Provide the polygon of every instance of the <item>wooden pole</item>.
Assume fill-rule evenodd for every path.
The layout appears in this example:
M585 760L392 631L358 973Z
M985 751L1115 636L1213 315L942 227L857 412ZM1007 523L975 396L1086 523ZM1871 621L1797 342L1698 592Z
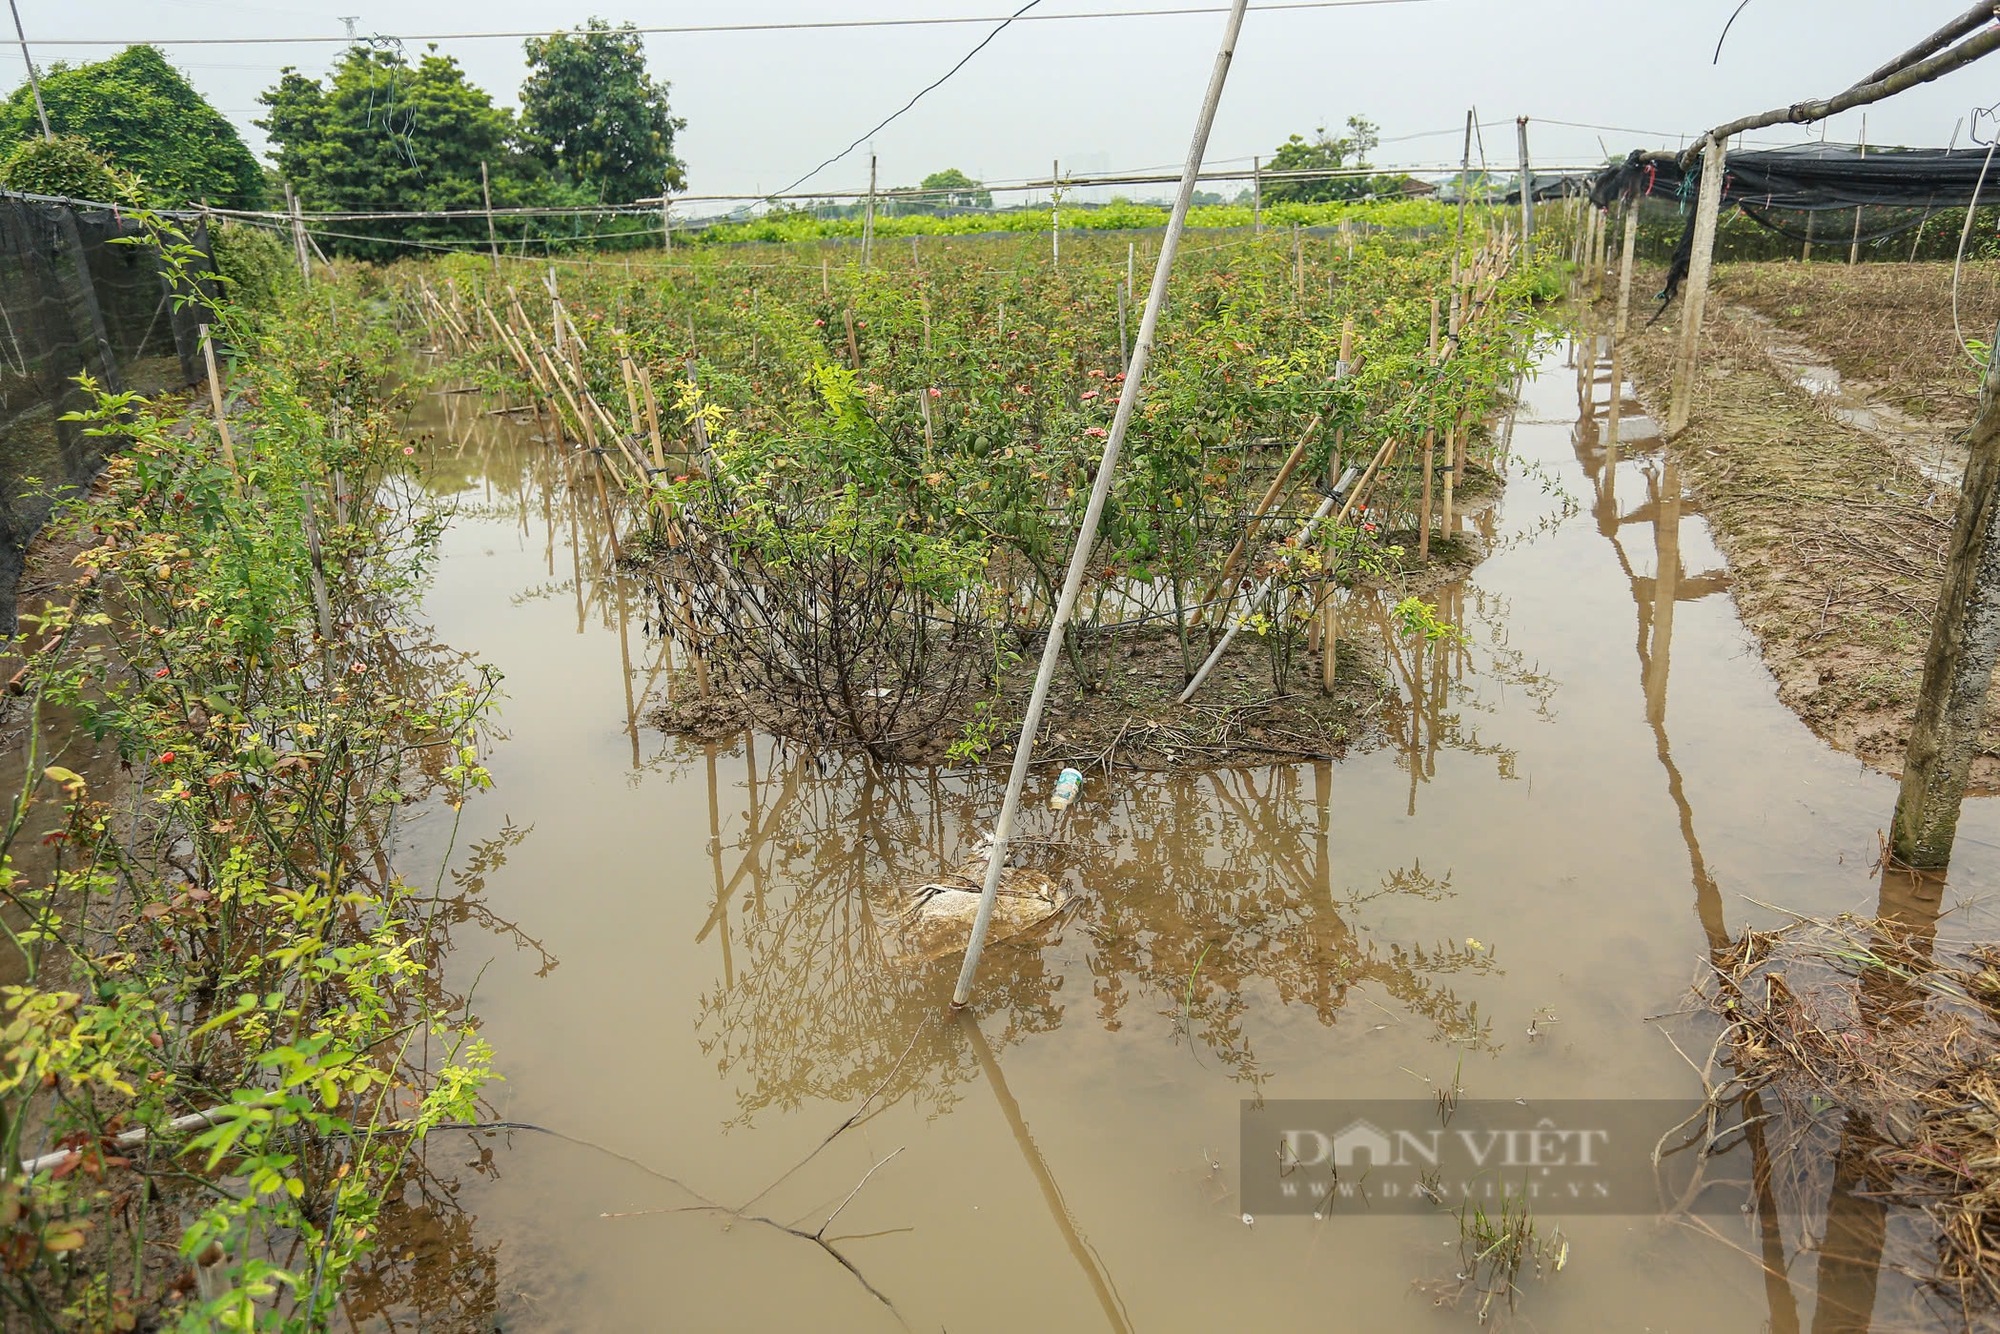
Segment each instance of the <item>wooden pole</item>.
M1619 287L1618 310L1615 331L1618 336L1624 336L1628 330L1632 289L1635 267L1638 217L1641 199L1635 195L1626 201Z
M1856 204L1854 225L1849 260L1850 267L1858 263L1859 255L1859 242L1862 226L1862 205ZM1865 112L1862 118L1860 156L1864 163L1867 151L1867 120Z
M870 161L870 182L866 205L862 251L862 265L867 268L872 262L872 251L876 204L877 180L877 157L871 150Z
M492 271L497 275L499 268L498 260L497 237L490 188L487 162L481 161L482 195L484 204L486 227L489 237L489 247Z
M1466 122L1459 189L1454 254L1455 266L1462 266L1464 231L1469 192L1469 167L1475 123L1475 110L1468 109Z
M663 250L669 254L672 250L672 242L670 212L671 205L663 184L663 191L661 201L661 217Z
M1015 751L1007 790L993 833L981 898L953 995L954 1009L967 1005L991 921L1021 795L1030 766L1047 696L1062 655L1065 628L1079 596L1119 457L1151 355L1172 266L1185 226L1209 137L1249 0L1234 0L1194 132L1141 321L1133 360L1070 558Z
M1666 432L1670 438L1686 428L1690 412L1699 341L1711 273L1714 241L1717 229L1726 159L1726 142L1710 138L1704 150L1691 262L1685 288L1682 332L1674 368L1671 402Z
M1126 286L1120 285L1117 292L1121 370L1129 373L1130 362L1127 332L1127 317L1128 295Z
M208 378L212 405L226 465L231 475L234 490L240 500L243 495L242 483L234 453L231 435L227 422L223 395L213 350L213 342L209 325L199 325L199 338L202 346Z
M311 260L306 238L300 202L288 182L285 187L287 208L290 215L296 256L303 280L309 290L311 285Z
M1052 160L1051 193L1052 241L1052 266L1059 268L1060 256L1059 164L1059 160Z
M32 60L20 17L16 0L8 1L32 92L38 120L45 140L53 142L54 137L51 131L40 90L38 73Z
M1592 256L1592 301L1602 300L1606 256L1608 251L1607 238L1609 218L1609 209L1600 211L1589 205L1594 225L1594 242Z
M1521 242L1525 253L1531 255L1534 224L1533 178L1530 161L1528 131L1529 118L1520 115L1517 119L1517 133L1521 194Z
M1994 522L1995 503L2000 503L2000 356L1991 356L1982 381L1978 413L1967 434L1969 453L1931 635L1892 828L1891 851L1904 864L1921 869L1941 868L1949 864L1962 802L2000 650L2000 525Z

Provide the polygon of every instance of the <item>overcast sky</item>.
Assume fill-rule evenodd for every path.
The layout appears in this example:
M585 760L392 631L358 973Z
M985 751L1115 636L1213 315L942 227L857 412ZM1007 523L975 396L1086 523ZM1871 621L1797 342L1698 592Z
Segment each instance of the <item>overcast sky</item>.
M1456 162L1466 107L1478 106L1488 157L1514 162L1513 117L1528 114L1537 163L1582 163L1637 146L1671 146L1723 119L1839 90L1961 11L1966 0L1749 0L1712 66L1717 39L1737 0L1432 0L1324 10L1257 12L1253 2L1209 151L1211 164L1268 154L1289 135L1363 113L1382 127L1381 165ZM1224 21L1221 14L1018 23L876 140L884 185L906 184L947 165L990 180L1046 178L1053 158L1076 171L1156 167L1179 162ZM100 46L41 45L36 62L102 58L127 41L155 40L260 151L257 96L287 63L322 74L340 46L172 45L170 38L339 34L344 12L364 35L546 29L595 15L640 26L1006 13L1022 0L729 0L725 5L681 0L480 0L337 0L330 6L306 0L17 0L30 42L89 38ZM671 81L693 193L750 195L779 188L846 144L948 69L989 29L946 27L649 36L652 71ZM2000 55L1868 111L1870 142L1943 146L1972 108L2000 101ZM525 68L519 40L457 40L441 43L497 101L512 105ZM1033 13L1175 8L1217 0L1044 0ZM866 148L813 179L819 189L866 187ZM23 63L11 41L0 56L0 87L21 82ZM1835 119L1827 136L1854 142L1863 132L1859 111ZM1763 133L1763 143L1796 142L1805 132L1789 127Z

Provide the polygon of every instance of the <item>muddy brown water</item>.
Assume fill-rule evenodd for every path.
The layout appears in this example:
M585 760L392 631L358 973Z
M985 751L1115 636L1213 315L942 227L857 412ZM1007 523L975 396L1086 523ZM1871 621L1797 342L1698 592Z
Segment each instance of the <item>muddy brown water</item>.
M432 398L419 417L433 489L459 506L425 610L442 639L506 672L490 795L409 826L404 873L443 876L459 919L452 965L497 1053L496 1116L562 1132L438 1137L427 1151L426 1199L400 1233L414 1276L357 1293L357 1312L388 1308L424 1327L535 1331L655 1329L1468 1329L1474 1321L1411 1288L1455 1272L1457 1229L1449 1215L1245 1219L1237 1194L1239 1106L1253 1098L1426 1098L1455 1071L1470 1098L1676 1098L1700 1086L1648 1017L1675 1010L1711 942L1777 916L1752 900L1816 914L1877 909L1876 855L1895 787L1818 742L1782 705L1730 603L1723 560L1630 402L1615 467L1606 455L1604 374L1584 415L1565 347L1549 348L1511 426L1510 486L1488 520L1494 555L1445 600L1471 637L1465 650L1390 664L1405 703L1389 720L1395 743L1345 760L1177 776L1093 775L1048 861L1087 901L1053 938L990 950L970 1021L945 1013L956 959L913 970L885 960L881 932L903 889L958 861L996 813L1002 773L872 772L756 737L705 747L663 737L637 715L667 680L636 589L614 574L594 490L566 491L549 450L469 396ZM1572 1241L1567 1270L1526 1290L1520 1314L1541 1331L1858 1328L1910 1302L1908 1287L1788 1249L1789 1279L1766 1281L1754 1217L1711 1219L1717 1236L1653 1217L1544 1217ZM1957 931L1993 931L1983 900L2000 872L2000 806L1971 803L1945 903ZM811 1240L699 1207L759 1197L752 1213L838 1240L851 1272ZM874 1091L862 1122L794 1170Z

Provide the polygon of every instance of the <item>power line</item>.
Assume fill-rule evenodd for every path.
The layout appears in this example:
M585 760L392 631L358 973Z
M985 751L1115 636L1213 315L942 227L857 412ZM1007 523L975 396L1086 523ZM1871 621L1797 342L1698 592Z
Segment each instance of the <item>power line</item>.
M1014 15L925 17L635 27L629 30L640 35L695 35L1004 24L1016 20ZM222 45L349 44L345 35L295 36L160 38L37 38L37 46L115 46L138 45L167 46ZM1187 6L1164 9L1113 10L1023 15L1017 21L1034 22L1156 18L1223 14L1229 12L1228 6ZM409 43L484 40L520 40L549 36L550 29L391 35L375 34L375 38ZM1308 11L1431 3L1435 0L1280 0L1251 7L1258 12Z
M961 70L1004 31L1042 1L1028 0L1026 4L1002 21L948 71L916 94L900 108L857 138L844 149L830 157L770 197L774 198L787 194L846 156L881 130L914 107L923 97L943 84Z

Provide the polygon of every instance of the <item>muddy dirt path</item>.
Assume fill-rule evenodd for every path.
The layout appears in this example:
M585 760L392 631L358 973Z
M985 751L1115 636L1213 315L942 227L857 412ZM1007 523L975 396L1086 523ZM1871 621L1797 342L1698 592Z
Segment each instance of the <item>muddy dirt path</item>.
M639 712L665 679L634 590L614 574L593 493L573 504L544 448L465 398L434 400L433 481L462 506L427 611L443 640L498 664L508 678L495 792L467 807L454 841L438 812L410 823L407 874L441 864L458 927L454 982L470 986L504 1075L495 1110L624 1155L528 1133L434 1142L429 1165L456 1188L406 1203L417 1281L380 1301L502 1329L952 1329L1475 1329L1468 1311L1436 1308L1411 1282L1451 1277L1458 1235L1450 1216L1242 1217L1237 1124L1245 1098L1429 1098L1455 1071L1471 1099L1679 1098L1699 1084L1647 1017L1678 1009L1702 952L1746 923L1776 919L1751 899L1817 914L1877 908L1875 861L1894 786L1816 740L1782 704L1731 604L1722 557L1629 403L1617 457L1606 447L1603 375L1580 421L1577 374L1553 348L1512 426L1511 485L1491 517L1493 556L1444 600L1471 637L1463 650L1394 653L1393 744L1343 761L1095 781L1050 856L1088 902L1053 942L991 950L970 1020L945 1016L954 959L927 970L888 967L879 941L901 890L959 859L998 808L998 780L918 770L885 776L747 736L703 746L649 732ZM1558 1218L1572 1243L1567 1271L1528 1290L1522 1312L1540 1330L1804 1328L1817 1302L1889 1311L1911 1300L1899 1281L1797 1249L1823 1221L1774 1220L1790 1277L1766 1280L1758 1217L1710 1218L1716 1236L1638 1216ZM1995 927L1978 900L2000 876L2000 806L1972 803L1946 903L1960 931ZM759 1200L755 1213L810 1234L827 1219L852 1272L806 1236L724 1219L632 1159L717 1201ZM786 1177L876 1090L866 1119Z

